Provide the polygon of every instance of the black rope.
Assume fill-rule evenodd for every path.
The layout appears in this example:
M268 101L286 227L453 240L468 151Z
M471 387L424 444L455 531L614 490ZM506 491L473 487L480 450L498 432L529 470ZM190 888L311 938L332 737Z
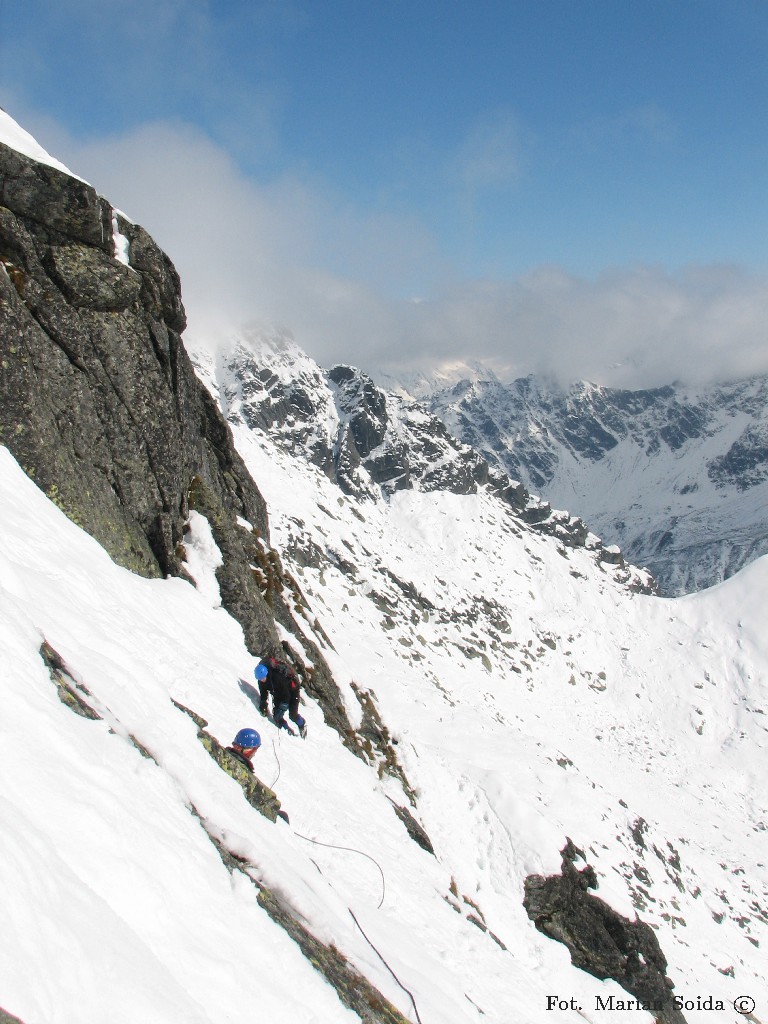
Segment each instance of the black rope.
M321 842L302 835L296 832L293 832L297 837L314 844L328 848L340 850L349 852L353 852L365 857L373 862L377 867L381 875L382 883L382 896L377 908L380 909L383 904L385 896L385 878L384 873L379 863L370 855L358 849Z
M281 771L281 767L275 744L274 737L271 742L272 742L273 750L276 761L277 761L278 771L276 776L269 788L274 790L274 787L279 778Z
M394 979L398 985L410 998L418 1023L422 1024L416 1003L413 994L402 983L379 951L373 944L362 928L352 910L348 908L350 914L354 922L368 944L372 948Z
M382 883L382 895L377 908L381 908L384 902L386 891L385 876L380 864L370 855L359 849L322 842L303 835L297 832L293 832L297 837L312 844L327 848L348 852L352 852L367 858L374 863L380 872ZM413 994L402 983L379 951L373 944L365 933L351 909L347 908L354 922L366 941L371 947L385 966L398 985L410 998L418 1023L422 1024ZM273 788L280 774L280 764L274 740L272 739L273 750L278 764L278 773L270 788ZM316 869L320 870L319 866L315 864Z

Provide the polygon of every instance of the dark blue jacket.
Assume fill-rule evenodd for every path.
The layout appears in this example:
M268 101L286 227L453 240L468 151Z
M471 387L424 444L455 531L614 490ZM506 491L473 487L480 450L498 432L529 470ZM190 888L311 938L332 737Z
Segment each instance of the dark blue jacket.
M291 705L295 700L297 706L300 687L300 683L293 670L288 665L273 658L265 658L262 662L267 668L268 672L265 679L259 680L260 698L260 709L262 713L268 713L268 695L272 696L274 709L281 704Z

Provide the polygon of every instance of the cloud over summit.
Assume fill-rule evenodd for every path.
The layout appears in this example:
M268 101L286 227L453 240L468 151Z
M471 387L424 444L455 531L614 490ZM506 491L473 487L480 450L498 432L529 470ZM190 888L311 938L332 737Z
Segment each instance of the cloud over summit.
M211 339L253 319L283 324L321 365L347 361L368 369L429 368L465 358L487 361L502 378L542 372L567 382L578 377L629 388L655 386L679 380L691 383L731 379L768 370L768 277L733 266L692 266L672 272L658 266L618 266L590 279L553 265L541 266L515 277L466 280L442 258L430 228L415 217L359 210L318 179L291 173L259 181L243 173L230 154L197 128L181 122L155 122L114 137L79 143L61 134L58 149L42 141L126 213L143 224L171 256L180 271L192 334ZM473 171L488 182L496 173L514 174L514 158L508 139L498 145L488 136L488 163L478 163Z

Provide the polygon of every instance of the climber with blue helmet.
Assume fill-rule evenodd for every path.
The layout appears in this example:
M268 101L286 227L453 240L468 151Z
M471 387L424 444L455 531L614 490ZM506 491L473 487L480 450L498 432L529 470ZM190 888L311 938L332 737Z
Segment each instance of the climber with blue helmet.
M253 757L261 745L261 738L259 733L255 729L249 728L242 728L238 732L233 741L232 745L225 749L242 763L250 772L254 771L252 760Z
M271 657L265 657L257 666L254 673L259 685L260 695L260 711L263 716L268 716L269 710L268 698L271 694L273 706L273 720L279 729L284 729L292 736L297 735L284 719L287 712L290 720L295 723L302 738L306 738L307 730L306 720L299 714L300 682L293 669L284 662Z
M247 727L239 730L231 745L223 749L211 738L213 745L209 750L222 768L243 788L250 803L270 818L273 810L277 817L290 824L288 814L282 809L274 793L255 776L252 758L261 746L261 737L257 730ZM270 809L268 813L264 811L265 795L267 805ZM248 775L244 775L241 768L245 768ZM230 757L221 757L222 752ZM247 777L252 774L253 780ZM220 754L213 753L217 749Z

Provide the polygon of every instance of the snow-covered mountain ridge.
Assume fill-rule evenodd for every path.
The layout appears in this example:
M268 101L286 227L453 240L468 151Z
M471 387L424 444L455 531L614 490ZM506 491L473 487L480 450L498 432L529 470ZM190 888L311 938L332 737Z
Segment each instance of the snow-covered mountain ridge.
M490 465L521 480L526 486L580 516L609 543L618 543L629 560L650 568L666 595L690 592L719 582L768 549L768 377L706 387L669 386L643 391L618 390L581 382L566 390L529 376L504 385L490 371L475 365L471 377L452 383L424 378L404 385L449 427L453 434L482 454Z
M201 350L194 355L198 373L217 398L229 423L265 431L286 451L319 467L344 493L366 502L407 489L472 494L484 488L508 505L518 521L555 538L567 547L585 547L594 553L596 561L633 589L652 592L656 586L648 573L626 564L618 548L604 545L582 520L533 496L516 480L494 468L474 449L454 439L440 419L402 396L380 389L364 372L345 365L323 370L284 332L251 331L221 345L215 356Z
M0 871L6 920L0 932L0 1005L25 1024L224 1023L253 1015L277 1024L530 1022L731 1021L736 998L755 998L753 1019L765 1019L768 871L764 856L768 565L764 558L716 590L675 602L635 593L595 551L542 532L496 490L376 486L363 460L357 470L368 492L341 489L334 446L328 473L291 447L290 433L247 422L248 400L208 378L232 425L232 433L195 380L179 337L184 316L169 260L127 223L129 269L94 225L111 225L110 209L91 193L14 157L9 163L24 189L2 195L27 212L0 209L0 324L3 436L18 458L0 448L0 651L5 666L0 723ZM254 707L253 668L257 657L275 649L292 661L303 678L307 741L278 734ZM260 812L214 754L245 724L264 735L255 771L290 815L290 824ZM341 374L327 409L335 438L339 409L377 408L377 393ZM79 216L46 223L50 195L80 196L94 216L83 239ZM134 571L116 564L79 521Z

